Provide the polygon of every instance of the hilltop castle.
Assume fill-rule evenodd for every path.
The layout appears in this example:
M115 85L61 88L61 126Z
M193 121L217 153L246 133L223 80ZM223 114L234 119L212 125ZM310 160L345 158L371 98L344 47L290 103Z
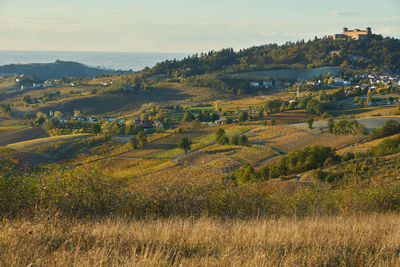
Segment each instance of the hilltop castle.
M372 34L371 28L369 27L366 28L366 30L362 30L358 29L350 30L349 31L347 27L344 27L343 30L344 31L340 34L335 34L331 37L334 39L347 38L351 38L356 40L360 40L369 38Z

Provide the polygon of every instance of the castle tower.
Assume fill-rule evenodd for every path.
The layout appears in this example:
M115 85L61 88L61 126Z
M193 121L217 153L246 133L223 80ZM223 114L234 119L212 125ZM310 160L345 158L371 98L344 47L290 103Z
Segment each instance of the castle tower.
M367 33L367 35L371 35L372 33L371 27L367 27L366 29Z
M343 29L343 33L344 35L347 31L348 33L348 28L346 27L344 27Z

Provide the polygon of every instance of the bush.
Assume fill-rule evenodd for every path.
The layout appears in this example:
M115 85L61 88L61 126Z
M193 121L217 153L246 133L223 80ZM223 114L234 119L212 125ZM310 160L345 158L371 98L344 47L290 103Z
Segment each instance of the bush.
M342 159L344 161L346 161L353 160L355 157L354 153L350 152L349 152L343 156Z
M343 173L339 173L325 172L320 169L320 168L313 171L312 176L316 179L320 181L323 181L331 183L342 180L342 179L344 175Z
M400 152L400 136L392 138L389 138L384 140L378 145L376 149L375 154L380 156L385 155L393 154L398 153Z

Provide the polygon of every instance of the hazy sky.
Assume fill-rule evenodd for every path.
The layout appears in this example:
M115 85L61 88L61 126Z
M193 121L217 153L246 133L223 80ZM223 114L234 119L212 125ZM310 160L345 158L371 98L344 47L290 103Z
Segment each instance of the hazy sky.
M274 0L111 0L0 0L0 50L58 50L81 51L120 51L143 52L199 52L231 47L238 49L256 45L274 42L279 43L301 39L308 39L341 31L342 27L363 28L371 26L373 31L384 35L400 38L400 0Z

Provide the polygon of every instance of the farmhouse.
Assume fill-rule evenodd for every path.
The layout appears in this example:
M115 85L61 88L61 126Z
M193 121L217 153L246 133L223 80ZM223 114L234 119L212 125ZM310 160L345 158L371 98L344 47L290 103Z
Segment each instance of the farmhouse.
M223 117L215 121L215 124L219 125L223 125L227 123L227 119Z

